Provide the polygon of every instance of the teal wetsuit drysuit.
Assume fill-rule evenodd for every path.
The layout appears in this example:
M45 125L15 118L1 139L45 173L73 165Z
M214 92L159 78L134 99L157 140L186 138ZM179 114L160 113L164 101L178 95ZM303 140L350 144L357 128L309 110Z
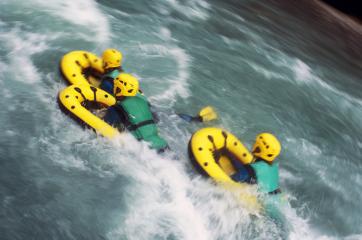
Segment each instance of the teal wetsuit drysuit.
M112 125L116 125L122 122L129 131L139 140L143 140L150 143L152 148L158 151L162 151L167 148L168 145L166 141L158 135L158 131L154 121L153 115L150 109L150 106L145 96L139 93L137 95L132 97L125 97L117 101L116 105L109 108L105 117L105 121Z
M254 171L256 179L257 184L258 184L261 191L262 192L272 194L272 193L276 193L281 190L279 190L279 178L278 163L276 163L270 164L262 160L260 160L250 164L251 167Z
M264 161L265 160L258 159L253 163L249 165L243 165L240 161L230 158L233 164L237 171L236 173L231 176L234 181L252 183L257 183L260 189L260 191L264 193L275 194L280 192L279 187L279 182L278 163L273 163L271 164Z
M259 188L260 192L268 194L268 197L264 198L263 204L264 202L265 209L269 216L276 220L277 220L278 224L281 224L283 231L287 231L286 227L287 225L283 214L279 211L279 207L282 202L281 193L279 186L279 178L278 163L273 163L271 164L261 159L257 159L254 163L248 165L244 165L239 161L233 158L229 158L232 162L237 171L235 174L231 175L231 177L234 181L243 182L254 184L257 183Z
M273 219L282 231L281 232L283 236L287 236L289 231L288 228L288 224L285 218L283 213L280 209L285 203L282 196L279 186L279 178L278 163L274 163L270 164L262 160L249 164L254 171L256 180L260 190L263 193L268 193L268 197L265 197L263 202L265 209L266 213Z

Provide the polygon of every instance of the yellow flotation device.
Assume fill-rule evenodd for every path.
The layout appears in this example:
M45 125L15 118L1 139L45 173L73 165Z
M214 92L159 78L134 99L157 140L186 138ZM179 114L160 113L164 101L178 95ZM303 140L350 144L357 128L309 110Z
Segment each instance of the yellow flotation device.
M69 83L74 84L87 85L91 84L95 86L99 86L100 82L95 77L91 75L86 77L84 74L86 70L90 69L99 73L99 74L103 74L104 72L103 66L103 62L101 58L90 52L84 51L72 51L64 55L60 63L60 68L64 76Z
M215 158L216 156L222 149L228 151L236 157L244 164L248 164L252 162L253 157L245 146L232 134L219 128L203 128L194 133L189 143L189 153L201 171L209 176L218 182L234 182L229 176L236 171L235 170L229 159L223 155L218 156L217 162Z
M220 183L228 188L234 188L238 186L242 188L246 188L248 184L233 181L230 177L236 171L228 157L227 154L222 154L227 152L231 154L244 164L248 164L252 162L253 157L246 147L232 134L220 128L213 128L204 128L197 131L193 134L189 142L189 148L188 150L190 159L198 171L202 174L210 177L217 182ZM247 195L241 196L242 200L246 202L248 206L255 210L260 208L256 195L245 194Z
M83 85L75 84L77 85L72 85L62 90L59 94L59 102L62 108L65 112L69 113L74 117L92 128L105 137L112 138L118 135L119 131L111 126L107 123L96 116L92 113L85 107L86 103L90 102L94 102L102 104L108 107L113 105L116 103L116 99L111 95L103 90L95 87L88 84Z

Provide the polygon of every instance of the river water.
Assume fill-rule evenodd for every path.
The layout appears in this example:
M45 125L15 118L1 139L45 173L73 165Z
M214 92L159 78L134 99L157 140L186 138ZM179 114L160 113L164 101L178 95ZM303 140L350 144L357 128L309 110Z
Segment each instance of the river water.
M126 0L77 0L30 1L2 0L0 4L0 137L0 239L218 239L362 239L362 174L361 154L362 144L362 69L361 26L350 24L313 1L189 0L164 0L156 1ZM87 50L100 55L103 50L110 47L120 49L124 55L124 68L138 77L143 90L157 110L160 118L159 129L170 145L173 153L160 156L126 134L112 142L80 127L60 111L56 101L58 92L67 85L59 73L59 61L64 54L73 50ZM235 134L250 149L257 134L266 131L276 134L281 141L283 149L280 158L280 184L289 202L281 211L288 224L288 232L266 215L253 215L229 192L201 177L193 170L187 155L187 144L193 132L205 126L221 127ZM212 105L219 114L218 122L189 124L175 116L176 111L194 114L205 105Z

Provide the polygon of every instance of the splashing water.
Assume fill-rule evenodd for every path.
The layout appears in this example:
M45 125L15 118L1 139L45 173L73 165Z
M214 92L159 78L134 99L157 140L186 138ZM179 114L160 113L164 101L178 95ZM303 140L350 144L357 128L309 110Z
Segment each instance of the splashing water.
M165 0L161 1L58 1L31 0L27 2L5 0L0 2L0 90L2 98L0 105L1 204L0 233L3 239L298 239L362 239L362 231L360 202L362 198L359 189L362 185L360 160L362 146L361 129L361 59L360 36L354 26L341 23L313 2L301 1L299 7L287 2ZM92 131L81 128L59 110L56 101L57 93L67 85L58 71L59 61L64 54L73 50L87 50L99 55L107 47L118 48L123 52L125 70L139 77L142 89L160 114L159 131L169 142L172 152L161 156L149 149L146 143L137 141L128 133L113 141L98 136ZM253 214L230 192L201 177L194 171L187 155L187 145L193 131L205 126L222 127L235 134L250 148L258 132L269 131L275 133L282 142L283 148L280 158L280 183L288 202L279 210L287 222L283 226L265 214ZM200 108L207 105L213 106L221 117L217 122L201 124L187 124L176 116L176 112L196 114Z

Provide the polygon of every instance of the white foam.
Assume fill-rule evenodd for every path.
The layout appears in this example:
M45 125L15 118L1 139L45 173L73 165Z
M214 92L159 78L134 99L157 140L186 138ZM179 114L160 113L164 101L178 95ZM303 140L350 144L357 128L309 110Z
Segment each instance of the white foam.
M131 205L125 218L121 223L120 226L109 233L109 238L114 239L118 239L127 236L127 239L152 239L157 236L165 240L171 233L178 239L210 239L209 235L205 228L205 224L200 214L195 209L192 202L188 196L188 188L191 186L190 181L179 162L162 157L149 149L145 143L139 143L132 137L128 136L127 144L121 144L125 141L120 139L113 141L115 146L121 147L123 156L119 157L119 153L114 154L112 160L113 168L118 168L121 174L126 175L135 180L134 190L127 192ZM129 164L130 159L133 159L131 164Z
M288 144L292 144L293 146L292 148L296 150L295 153L297 155L303 155L308 154L309 156L314 158L319 156L322 154L322 150L316 145L307 140L308 139L301 138L295 139L297 138L286 138L286 141Z
M118 239L126 237L128 239L152 239L156 238L165 239L173 235L176 239L192 240L197 239L203 240L212 239L226 239L231 236L236 239L242 239L246 236L255 236L254 228L261 239L270 239L270 234L278 234L278 228L262 216L257 216L257 221L253 218L240 201L236 200L235 195L210 182L200 178L191 179L186 172L182 163L184 159L177 160L171 159L166 155L162 157L148 148L147 144L138 142L132 135L126 134L110 142L109 139L89 137L95 135L90 131L83 131L74 124L74 128L62 133L56 139L61 139L70 146L74 146L76 141L80 148L91 149L100 153L103 157L95 162L91 162L69 156L65 156L59 147L52 146L49 152L56 156L53 160L65 168L75 168L79 170L97 172L101 175L108 174L119 174L133 181L129 186L122 186L123 196L126 200L127 206L122 213L118 227L110 231L107 237L111 239ZM290 239L322 239L318 234L313 232L307 221L298 216L292 208L284 213L293 228L290 235ZM61 127L65 124L58 116L54 116L55 126ZM41 141L50 147L52 141L45 139Z
M331 238L326 238L326 236L321 235L317 232L311 226L308 222L309 221L308 219L304 219L298 216L295 209L292 208L288 205L287 205L280 209L282 210L283 214L286 218L290 227L289 238L287 239L294 240L298 240L303 239L307 240L324 239L329 239Z
M330 152L323 151L323 145L318 146L305 139L301 138L296 139L292 138L287 138L286 142L289 146L286 148L295 149L294 154L296 156L302 156L306 159L313 159L310 161L304 161L301 163L307 165L306 168L310 169L314 169L315 174L318 175L320 183L326 187L336 192L338 192L338 196L346 197L347 202L349 194L347 189L343 186L344 181L340 181L335 177L342 175L345 169L336 167L340 165L343 160L335 156L330 156ZM280 173L281 179L287 179L284 181L300 182L304 181L302 179L290 174L290 173L283 169ZM345 165L349 163L342 163ZM344 166L348 168L350 166ZM352 175L349 177L353 178Z
M6 130L4 133L6 137L12 137L18 135L19 133L15 131L11 130Z
M360 121L362 114L362 99L354 96L329 84L321 78L315 75L310 67L299 59L297 59L292 67L293 71L294 70L296 82L301 85L306 85L314 90L319 90L313 92L319 94L319 98L323 99L325 104L329 106L333 109L333 113L335 117L340 119L341 117L346 115L350 116L350 120L354 122L354 127L362 128L362 122Z
M309 83L309 82L311 79L312 75L310 67L306 64L300 60L298 59L296 59L296 60L293 67L295 74L296 79L298 83L304 82L305 83Z
M304 179L301 177L296 176L291 172L290 172L283 168L281 168L279 174L281 182L295 182L302 183Z
M48 37L45 35L35 33L31 33L22 31L17 28L13 28L10 32L0 33L0 39L1 45L5 47L8 53L5 57L9 58L9 62L6 67L6 71L17 73L13 75L13 80L16 80L31 84L39 82L41 78L37 68L33 63L31 58L33 54L39 53L48 49L49 47L47 44Z
M65 156L64 153L60 147L60 145L54 144L52 140L53 140L51 136L43 136L38 139L36 148L42 148L46 149L43 154L48 155L52 161L60 166L65 170L70 170L74 168L81 170L88 170L88 169L85 164L84 160L74 155L71 155ZM72 143L70 140L68 143Z
M110 35L110 25L106 16L99 8L99 6L96 1L90 0L79 0L75 1L71 0L54 0L50 1L44 0L35 0L31 2L33 3L39 4L43 11L46 11L53 15L58 16L66 20L75 25L80 25L85 27L93 33L86 37L89 39L93 39L98 42L105 44L109 41Z
M191 240L196 239L204 240L211 239L220 239L224 237L236 235L240 237L252 222L251 216L234 194L200 178L191 179L186 172L182 163L183 159L175 160L166 155L162 157L154 151L149 149L145 143L137 142L131 135L127 134L112 142L114 149L109 149L106 154L101 150L106 157L102 159L102 164L109 164L112 170L132 180L133 183L128 186L124 186L123 196L127 201L127 211L122 212L119 226L109 232L107 237L111 239L125 238L130 239L152 239L157 238L164 239L171 238ZM105 146L94 146L100 149ZM244 226L240 232L240 225Z
M188 87L189 68L190 56L182 49L178 47L171 47L155 44L140 45L141 50L148 54L155 54L159 55L163 57L169 57L173 59L177 64L177 70L178 68L177 76L167 77L167 79L162 79L163 84L165 87L159 90L164 91L155 96L151 96L150 100L157 102L166 100L169 104L173 104L176 100L176 96L179 96L183 98L187 98L189 96Z
M160 36L164 39L162 40L169 41L172 37L171 32L168 28L164 27L160 28Z
M285 74L283 75L277 72L272 71L252 62L245 62L255 70L263 75L268 79L273 79L277 78L281 80L286 81L311 88L316 91L313 93L319 93L319 97L325 100L325 103L339 106L339 110L344 114L346 112L356 119L355 124L362 124L358 120L362 116L362 112L360 111L362 104L362 99L353 96L333 86L314 74L312 67L311 67L300 59L290 57L279 50L269 46L262 42L261 41L260 46L256 45L253 48L259 53L266 57L274 66L283 71L290 70L294 77L292 78Z
M240 31L248 33L246 34L254 40L250 44L254 51L260 55L263 58L267 59L272 66L273 64L276 68L276 71L270 70L272 69L264 66L259 63L247 61L244 62L256 71L264 75L264 77L270 80L273 79L280 79L286 81L290 81L290 77L285 72L286 69L290 69L291 64L293 67L294 60L279 50L273 47L268 45L260 36L251 32L251 30L244 26L240 27Z
M257 72L263 75L264 75L265 78L269 79L269 80L274 78L279 79L286 79L286 77L278 72L273 71L259 65L255 63L246 61L245 63L247 64Z
M346 236L346 237L342 239L346 240L361 240L362 238L362 234L354 234L352 235Z
M208 9L209 11L210 5L204 0L189 0L185 1L173 0L167 0L166 2L175 10L182 14L191 19L193 18L197 19L206 20L209 18ZM165 13L165 10L162 12Z
M231 235L233 239L244 239L248 236L258 235L260 239L280 239L272 236L279 236L278 227L271 221L262 216L252 217L235 198L231 193L201 178L190 179L183 168L179 161L161 157L153 151L149 150L145 144L139 143L131 138L126 140L127 144L123 144L124 140L115 140L114 145L122 149L113 153L112 168L118 169L119 173L135 180L136 184L132 186L130 190L125 189L124 193L128 203L128 212L123 213L118 227L110 232L107 237L111 239L125 238L130 239L152 239L156 238L165 239L171 236L176 238L189 240L194 239L228 239ZM326 236L314 229L309 222L309 218L304 218L298 215L296 210L287 205L280 209L286 218L290 228L288 239L295 240L300 239L313 240L311 239L334 240L338 238ZM344 239L349 240L358 239L358 235L352 235Z
M328 92L339 98L341 98L347 100L348 102L362 106L362 100L358 98L352 97L348 94L334 87L327 83L317 76L313 74L312 70L311 69L307 64L302 61L298 59L296 59L294 64L292 67L295 73L295 76L298 84L303 83L318 86L324 89L324 91L320 91L322 95L326 95L326 92Z
M222 188L221 186L215 185L211 182L207 182L203 179L197 179L192 180L192 185L190 191L194 204L196 208L207 222L207 226L210 236L214 237L211 239L226 239L231 236L235 239L240 239L247 238L248 234L248 230L254 225L251 214L255 214L254 210L249 211L244 204L245 204L239 197L247 192L250 194L255 194L255 188L245 190L243 189L234 189L231 191ZM261 216L255 215L257 217Z

